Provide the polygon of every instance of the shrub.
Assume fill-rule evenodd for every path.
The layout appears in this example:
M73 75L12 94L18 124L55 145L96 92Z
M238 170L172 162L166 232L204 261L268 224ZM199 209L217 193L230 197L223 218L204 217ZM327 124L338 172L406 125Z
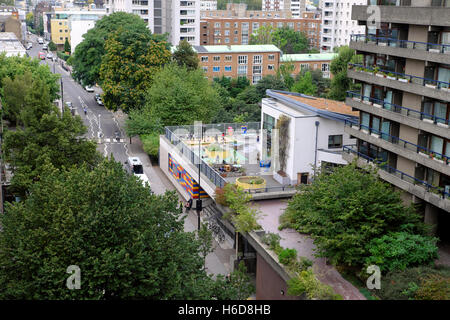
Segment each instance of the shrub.
M308 299L331 300L342 300L342 297L339 295L334 293L333 289L329 286L322 283L316 278L312 270L309 270L300 272L298 276L293 278L288 281L288 287L287 294L293 296L300 296L305 294Z
M374 264L379 266L381 271L403 270L409 267L430 263L437 257L437 249L436 242L438 239L427 236L417 235L406 232L397 232L385 235L380 238L374 239L368 244L367 249L370 252L371 256L366 259L366 264L369 265Z
M278 254L281 252L282 248L280 245L280 242L281 238L278 234L272 233L268 232L270 233L265 234L262 238L263 243L264 243L270 247L268 248Z
M297 251L294 249L292 249L286 248L279 253L278 256L280 263L284 264L285 265L290 265L294 262L296 261L297 255Z
M143 147L144 151L152 157L156 158L158 157L159 149L159 134L155 133L151 133L153 134L141 135L141 139L143 144Z
M300 260L298 264L300 270L306 270L313 265L313 261L305 257L300 257Z
M57 51L57 54L58 58L63 59L65 61L67 61L70 56L70 55L67 54L63 52Z
M438 274L431 274L426 277L421 279L421 283L419 288L414 292L416 293L415 298L418 300L450 300L450 277L446 277Z
M215 193L215 197L216 203L220 204L221 205L225 206L227 205L226 200L224 188L216 187Z

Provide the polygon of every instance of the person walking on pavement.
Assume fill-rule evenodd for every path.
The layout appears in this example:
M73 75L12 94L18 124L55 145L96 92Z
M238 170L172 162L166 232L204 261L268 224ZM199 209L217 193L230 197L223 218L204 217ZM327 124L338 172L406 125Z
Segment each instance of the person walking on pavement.
M83 107L84 113L86 116L87 114L87 110L86 106Z

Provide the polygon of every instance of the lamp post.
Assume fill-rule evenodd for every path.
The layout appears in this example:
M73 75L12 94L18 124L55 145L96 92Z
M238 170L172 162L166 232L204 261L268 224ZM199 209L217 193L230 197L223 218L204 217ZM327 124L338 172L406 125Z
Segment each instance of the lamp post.
M318 130L320 123L319 121L315 121L316 132L315 141L315 153L314 170L314 178L315 178L317 170L317 153L318 135Z
M62 111L62 117L64 114L64 100L63 95L64 91L63 86L63 81L61 76L60 81L61 91L61 95Z

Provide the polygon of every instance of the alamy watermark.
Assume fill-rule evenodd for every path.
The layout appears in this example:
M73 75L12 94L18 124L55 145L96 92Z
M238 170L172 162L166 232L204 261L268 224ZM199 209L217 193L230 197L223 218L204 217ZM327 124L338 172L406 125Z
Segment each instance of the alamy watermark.
M367 288L371 290L374 289L380 290L381 288L381 273L380 268L376 265L370 265L369 267L368 265L366 272L372 275L367 279L366 284Z
M69 290L80 289L81 287L81 270L79 266L75 265L71 265L67 268L66 273L70 274L66 281L66 285Z

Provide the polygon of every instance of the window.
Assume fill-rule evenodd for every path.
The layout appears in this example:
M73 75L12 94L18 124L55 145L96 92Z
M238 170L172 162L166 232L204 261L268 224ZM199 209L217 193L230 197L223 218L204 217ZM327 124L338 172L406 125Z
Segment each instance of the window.
M328 138L328 148L331 149L336 148L340 148L342 147L342 143L343 137L342 135L330 135Z
M214 56L213 59L214 62L216 62L220 61L220 56Z
M229 43L230 41L228 37L226 38L225 39L225 43Z
M262 76L261 75L255 76L257 75L253 76L252 83L255 84L259 82L261 80Z
M229 36L230 34L230 30L225 30L224 34L225 36Z
M247 65L241 65L239 66L238 67L238 74L241 75L246 75L247 73Z
M275 55L274 54L270 54L269 56L268 54L268 60L271 61L275 60Z
M261 64L262 62L262 55L257 55L253 56L253 64Z
M238 64L247 64L247 58L249 57L245 56L238 56Z
M225 72L231 72L232 71L232 67L230 66L225 66Z
M268 70L274 70L274 65L268 65Z
M220 28L221 27L221 23L220 22L216 22L215 24L215 28Z
M202 56L201 59L202 62L208 62L208 56Z
M231 55L227 55L226 57L225 55L225 61L232 61L232 56Z
M257 66L253 66L253 74L261 74L262 70L262 66L260 65L255 65Z
M301 71L306 70L310 69L309 68L309 64L301 64L301 70L300 68Z
M203 66L202 68L204 72L207 72L208 71L208 67L207 66Z
M214 66L213 68L213 72L219 72L220 70L220 66Z
M225 28L229 28L230 27L230 23L228 22L225 23Z
M325 72L329 71L329 64L323 63L322 66L322 72Z

